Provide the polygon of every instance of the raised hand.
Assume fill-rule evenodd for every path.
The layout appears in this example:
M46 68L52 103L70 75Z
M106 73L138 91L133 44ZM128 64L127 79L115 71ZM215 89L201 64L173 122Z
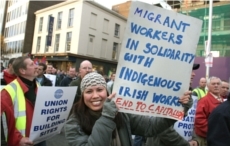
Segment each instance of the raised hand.
M107 99L104 103L102 113L103 116L108 117L114 119L118 111L118 107L114 101L111 100L115 97L116 93L112 93Z
M183 104L187 104L189 101L191 97L191 93L193 93L191 91L187 91L180 97L179 102Z

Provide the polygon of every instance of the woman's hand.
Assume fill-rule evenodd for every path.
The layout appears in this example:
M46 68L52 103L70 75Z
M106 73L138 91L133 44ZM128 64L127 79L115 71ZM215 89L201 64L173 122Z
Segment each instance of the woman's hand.
M189 101L191 97L191 93L193 93L191 91L187 91L180 97L179 102L183 104L187 104Z
M118 111L118 107L114 101L111 100L115 97L116 93L112 93L107 99L104 103L102 113L103 116L108 117L114 119Z

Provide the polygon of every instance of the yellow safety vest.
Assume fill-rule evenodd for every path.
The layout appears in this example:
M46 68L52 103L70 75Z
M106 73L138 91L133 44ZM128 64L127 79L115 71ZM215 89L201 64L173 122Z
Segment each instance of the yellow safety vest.
M192 91L195 92L196 92L198 99L199 100L207 94L207 91L205 90L199 89L201 88L197 88Z
M25 137L26 123L26 101L24 95L24 93L17 79L11 82L11 83L4 87L4 88L9 94L12 100L12 102L14 106L14 114L16 122L16 127L19 132ZM8 129L6 124L3 124L4 129L4 133L6 137L6 141L7 139L8 133ZM38 86L39 86L38 82L37 85ZM5 119L4 117L3 119Z

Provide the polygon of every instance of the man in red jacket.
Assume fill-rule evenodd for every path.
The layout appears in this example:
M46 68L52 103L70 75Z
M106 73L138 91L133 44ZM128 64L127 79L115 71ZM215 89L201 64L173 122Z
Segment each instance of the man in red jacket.
M5 133L3 134L9 133L7 134L8 136L7 145L10 146L16 146L18 145L17 141L14 140L15 138L14 136L16 135L20 136L16 138L20 138L22 138L20 132L16 129L15 128L15 122L14 113L12 109L12 108L9 107L5 102L1 102L1 114L2 118L5 118L6 119L6 123L3 124L7 124L8 128L8 129L6 132L4 128L2 129L1 130Z
M11 58L8 63L8 68L3 70L3 78L1 80L1 85L6 85L13 81L13 80L17 78L17 77L14 73L12 65L15 58ZM4 133L3 135L3 131L2 130L1 137L1 141L2 145L4 143L6 143ZM3 129L2 117L1 115L1 128Z
M220 104L224 101L223 100L220 95L221 81L218 77L210 77L207 83L208 91L207 95L200 99L197 105L197 109L196 111L194 127L195 127L195 132L197 136L200 146L207 146L207 141L206 141L208 126L208 120L209 116L213 110L214 109Z
M30 131L33 115L34 108L36 100L37 88L36 80L35 79L37 75L37 67L32 60L28 57L19 57L14 60L13 64L13 68L15 73L18 77L16 79L6 86L5 86L1 92L1 105L4 105L10 109L8 112L8 110L2 111L6 116L6 120L2 122L5 122L7 126L4 126L5 131L9 133L6 136L8 145L13 146L23 146L27 145L28 146L33 145L33 142L29 140L28 136L29 138ZM45 142L41 142L43 143L36 144L36 146L45 146ZM15 117L15 121L10 119L8 118L12 118L13 115ZM14 105L19 105L17 106L21 108L15 108ZM11 109L14 112L10 112ZM26 123L24 121L25 119ZM13 139L8 139L11 138Z
M7 84L8 84L13 81L13 80L17 78L17 77L14 73L12 65L14 60L15 60L15 58L11 58L8 63L8 68L3 71L3 77L6 83Z

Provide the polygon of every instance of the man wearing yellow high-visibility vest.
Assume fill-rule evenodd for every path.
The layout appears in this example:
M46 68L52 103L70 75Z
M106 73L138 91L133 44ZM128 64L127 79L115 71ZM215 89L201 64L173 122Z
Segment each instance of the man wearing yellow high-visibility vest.
M204 78L200 78L199 85L200 86L194 89L192 95L193 93L193 95L198 97L198 101L199 100L207 94L207 90L205 89L206 85L206 79Z
M36 100L36 97L38 85L35 79L37 75L37 67L34 63L29 57L25 56L23 57L19 57L14 60L13 65L14 72L18 77L13 81L6 86L5 86L1 92L1 104L7 105L13 112L11 112L15 118L15 121L9 122L8 117L12 117L12 115L6 115L10 113L5 112L2 116L3 122L3 128L7 143L10 146L30 146L34 145L29 139L30 130L32 121L34 108ZM35 145L35 146L46 146L46 142L42 142L40 143ZM14 126L14 128L11 132L8 127L11 127Z

